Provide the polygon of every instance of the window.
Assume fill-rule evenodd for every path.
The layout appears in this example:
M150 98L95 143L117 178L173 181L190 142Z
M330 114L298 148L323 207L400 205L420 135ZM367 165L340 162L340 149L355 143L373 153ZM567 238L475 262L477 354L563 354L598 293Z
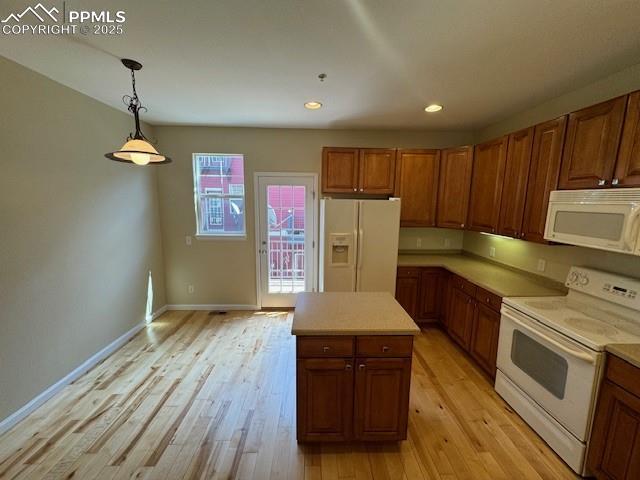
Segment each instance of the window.
M194 196L196 211L197 235L226 237L245 236L244 185L244 159L242 154L193 154L194 182Z

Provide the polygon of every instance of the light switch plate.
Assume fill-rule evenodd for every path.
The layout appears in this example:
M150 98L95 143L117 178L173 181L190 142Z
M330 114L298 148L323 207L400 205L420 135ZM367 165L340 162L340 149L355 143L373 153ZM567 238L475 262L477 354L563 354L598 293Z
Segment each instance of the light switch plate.
M546 260L544 259L538 259L537 268L538 271L543 272L545 271L546 267Z
M190 236L185 236L185 242L187 246L191 246L192 244L192 237Z
M189 294L193 294L194 292L194 286L189 284L187 289Z

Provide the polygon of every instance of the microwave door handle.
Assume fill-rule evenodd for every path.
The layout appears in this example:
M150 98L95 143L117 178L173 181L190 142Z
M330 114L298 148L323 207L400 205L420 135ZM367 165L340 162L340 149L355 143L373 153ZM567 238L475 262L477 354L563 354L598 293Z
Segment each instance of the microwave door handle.
M535 330L513 317L514 316L509 315L508 318L516 324L528 331L529 331L540 337L550 344L557 348L574 357L589 363L595 363L596 359L587 354L576 351L567 347L537 330Z
M630 216L629 223L624 235L624 243L627 250L633 251L634 247L634 242L638 240L636 239L638 231L638 221L640 218L640 205L636 205Z

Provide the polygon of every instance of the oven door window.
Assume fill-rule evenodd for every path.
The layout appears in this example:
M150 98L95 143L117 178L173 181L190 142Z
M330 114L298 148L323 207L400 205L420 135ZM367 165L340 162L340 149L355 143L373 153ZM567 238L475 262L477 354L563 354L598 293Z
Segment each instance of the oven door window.
M511 352L511 359L514 365L524 372L553 395L559 399L564 399L567 380L568 367L568 363L565 358L518 330L514 330Z

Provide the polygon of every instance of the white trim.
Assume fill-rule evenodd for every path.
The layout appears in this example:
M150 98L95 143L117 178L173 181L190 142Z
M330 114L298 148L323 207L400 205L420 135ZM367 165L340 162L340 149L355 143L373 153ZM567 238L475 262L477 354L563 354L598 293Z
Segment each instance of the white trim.
M125 344L139 332L146 327L147 322L141 322L88 359L57 382L49 387L26 404L8 417L0 421L0 435L6 432L34 411L69 384L79 378L104 359L109 356ZM163 307L156 312L160 316L160 311ZM151 316L154 318L155 313Z
M165 305L161 307L150 315L146 317L146 320L147 324L151 323L161 315L167 311L169 306L165 304Z
M318 291L318 278L319 224L319 202L320 198L319 191L318 174L313 172L254 172L254 220L256 272L256 294L257 310L261 309L262 301L262 297L260 285L261 263L261 258L259 253L260 247L259 217L260 209L259 204L260 198L259 185L259 178L263 176L280 177L312 177L313 181L313 225L312 240L315 246L313 254L312 291ZM246 218L245 220L245 229L246 227Z
M243 241L247 240L247 234L234 235L236 234L223 234L219 235L215 234L197 234L193 234L197 240L202 241Z
M249 310L251 311L260 310L259 305L241 304L167 304L168 310L195 310L202 311L200 310L222 311L222 310L227 311Z

